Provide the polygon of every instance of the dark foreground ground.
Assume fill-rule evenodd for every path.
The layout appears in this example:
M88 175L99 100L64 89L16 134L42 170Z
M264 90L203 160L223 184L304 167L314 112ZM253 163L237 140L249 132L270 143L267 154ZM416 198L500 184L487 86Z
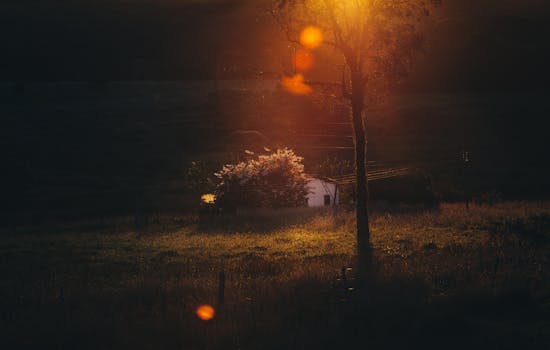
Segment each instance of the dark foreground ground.
M219 217L200 222L196 217L157 217L141 232L134 232L132 220L126 218L4 230L0 238L1 310L2 348L9 349L322 349L356 348L545 349L550 348L550 207L548 202L509 202L492 205L473 205L468 211L461 204L442 204L439 210L424 212L399 207L373 214L372 227L376 261L376 279L362 296L355 289L353 215L348 212L297 210L245 213L229 218ZM201 304L211 304L217 311L211 321L201 321L194 312ZM226 275L224 302L220 304L218 278L221 269ZM342 278L342 266L348 267L345 282Z

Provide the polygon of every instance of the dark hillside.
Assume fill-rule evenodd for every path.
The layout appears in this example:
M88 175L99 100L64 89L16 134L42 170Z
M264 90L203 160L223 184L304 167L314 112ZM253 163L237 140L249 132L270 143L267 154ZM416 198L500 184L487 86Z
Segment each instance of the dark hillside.
M74 83L5 83L1 85L2 143L3 160L9 165L3 175L8 209L28 215L57 209L83 215L135 211L135 197L185 194L182 184L188 161L201 160L213 171L225 162L238 160L245 149L260 151L265 147L290 146L306 158L306 164L315 164L334 154L350 160L353 156L351 130L343 111L326 111L305 100L289 96L279 91L277 81L228 81ZM369 117L369 157L375 161L399 161L434 170L450 182L464 182L460 175L462 150L468 150L472 162L471 188L480 193L495 190L510 198L543 197L548 193L548 167L545 155L548 143L541 120L549 112L543 93L508 94L426 94L395 96L385 106L372 111ZM158 199L162 210L185 208L180 201Z

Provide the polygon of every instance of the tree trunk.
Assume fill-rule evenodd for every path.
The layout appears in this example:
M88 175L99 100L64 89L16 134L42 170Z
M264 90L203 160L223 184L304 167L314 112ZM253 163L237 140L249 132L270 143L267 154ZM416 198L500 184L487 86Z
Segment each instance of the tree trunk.
M369 278L372 270L372 251L370 241L370 236L368 212L368 196L366 151L367 147L366 130L363 116L364 110L364 91L361 78L352 76L352 89L351 96L352 118L354 133L356 170L356 193L357 197L356 202L357 238L357 246L359 262L360 283L363 287Z

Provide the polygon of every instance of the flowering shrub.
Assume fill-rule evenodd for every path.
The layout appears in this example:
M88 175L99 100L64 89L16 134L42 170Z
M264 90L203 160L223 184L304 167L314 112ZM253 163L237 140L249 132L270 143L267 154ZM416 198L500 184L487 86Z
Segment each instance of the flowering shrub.
M216 190L216 203L223 208L252 207L269 207L273 208L284 207L293 207L305 205L308 192L306 187L307 179L304 173L303 158L296 155L292 150L285 148L268 155L261 155L256 159L251 159L234 165L230 164L224 165L220 171L214 174L219 180Z

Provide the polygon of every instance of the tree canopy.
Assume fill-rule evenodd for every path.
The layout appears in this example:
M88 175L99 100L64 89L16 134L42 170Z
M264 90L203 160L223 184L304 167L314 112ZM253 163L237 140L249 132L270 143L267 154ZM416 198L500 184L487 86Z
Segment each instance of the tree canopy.
M431 8L441 2L437 0L351 0L347 1L335 0L277 0L272 3L271 12L290 41L308 48L302 37L305 28L318 27L322 35L322 43L335 49L340 58L340 62L334 62L342 68L342 86L345 97L350 97L354 89L361 89L364 96L376 98L384 94L392 84L402 79L411 69L414 56L423 50L426 42L424 32Z

